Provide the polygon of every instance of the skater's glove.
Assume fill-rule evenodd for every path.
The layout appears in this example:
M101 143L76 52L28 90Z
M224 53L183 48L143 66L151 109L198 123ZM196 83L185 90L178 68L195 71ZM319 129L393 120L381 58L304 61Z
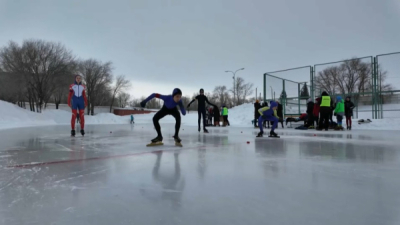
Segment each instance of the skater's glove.
M187 107L188 109L190 106L190 104L188 104Z
M334 113L334 116L337 116L337 113Z
M140 106L144 108L146 104L145 100L144 102L143 100L141 103L140 101Z

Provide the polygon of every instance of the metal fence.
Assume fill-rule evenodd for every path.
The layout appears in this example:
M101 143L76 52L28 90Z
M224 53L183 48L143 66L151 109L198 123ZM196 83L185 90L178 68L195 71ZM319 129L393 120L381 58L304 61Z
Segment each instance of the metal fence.
M345 60L319 64L276 71L268 72L263 75L264 81L264 101L275 99L280 99L284 101L288 112L295 114L300 114L305 112L306 103L308 98L315 100L323 91L327 91L333 99L340 95L343 98L350 96L356 107L353 116L356 118L371 118L375 119L400 117L400 52L381 54L381 55L356 58ZM302 91L304 85L310 94L306 97ZM271 95L267 94L269 89L273 90ZM348 79L353 79L355 77L358 79L348 81ZM281 93L286 93L283 99Z
M269 84L270 93L264 91L264 101L268 102L272 100L276 101L279 100L283 107L283 115L296 115L301 114L304 110L303 103L307 101L308 98L310 98L309 91L305 91L308 93L302 93L303 86L308 90L309 87L306 82L303 83L281 78L267 73L264 75L265 83Z

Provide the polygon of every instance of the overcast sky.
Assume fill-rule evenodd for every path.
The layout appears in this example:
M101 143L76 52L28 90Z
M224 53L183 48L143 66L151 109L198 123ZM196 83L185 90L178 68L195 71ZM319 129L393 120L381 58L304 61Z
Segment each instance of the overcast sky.
M115 75L124 74L132 80L133 87L130 93L138 97L155 92L169 94L175 86L181 88L184 95L192 94L202 88L208 92L218 85L232 86L232 76L223 71L244 68L236 74L255 84L255 87L262 88L262 76L264 72L339 60L357 56L367 56L396 51L400 51L400 0L240 0L114 0L0 0L0 46L4 46L10 39L21 43L23 39L35 38L62 43L81 59L93 58L103 61L113 61ZM305 81L309 79L307 72L299 72L297 81ZM289 78L295 79L291 73Z

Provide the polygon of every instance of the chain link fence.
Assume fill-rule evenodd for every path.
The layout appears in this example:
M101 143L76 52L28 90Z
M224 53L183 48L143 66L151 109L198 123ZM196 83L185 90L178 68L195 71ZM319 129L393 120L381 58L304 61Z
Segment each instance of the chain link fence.
M388 118L400 118L400 52L381 54L381 55L356 58L345 60L289 69L264 73L264 100L269 100L280 99L285 102L286 114L300 114L305 112L307 101L310 97L313 101L325 91L335 99L338 95L343 98L350 97L355 105L354 114L354 118L371 118L375 119ZM269 86L273 89L275 84L275 94L271 94L270 97L266 94Z

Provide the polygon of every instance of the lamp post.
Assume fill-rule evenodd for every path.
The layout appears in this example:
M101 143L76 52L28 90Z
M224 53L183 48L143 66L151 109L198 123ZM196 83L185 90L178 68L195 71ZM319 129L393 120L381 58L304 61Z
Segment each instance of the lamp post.
M234 101L236 101L236 97L235 84L235 76L236 72L237 72L241 70L244 70L244 68L241 68L235 71L235 72L231 71L224 71L227 72L231 72L233 74L234 88L233 86L234 97Z

